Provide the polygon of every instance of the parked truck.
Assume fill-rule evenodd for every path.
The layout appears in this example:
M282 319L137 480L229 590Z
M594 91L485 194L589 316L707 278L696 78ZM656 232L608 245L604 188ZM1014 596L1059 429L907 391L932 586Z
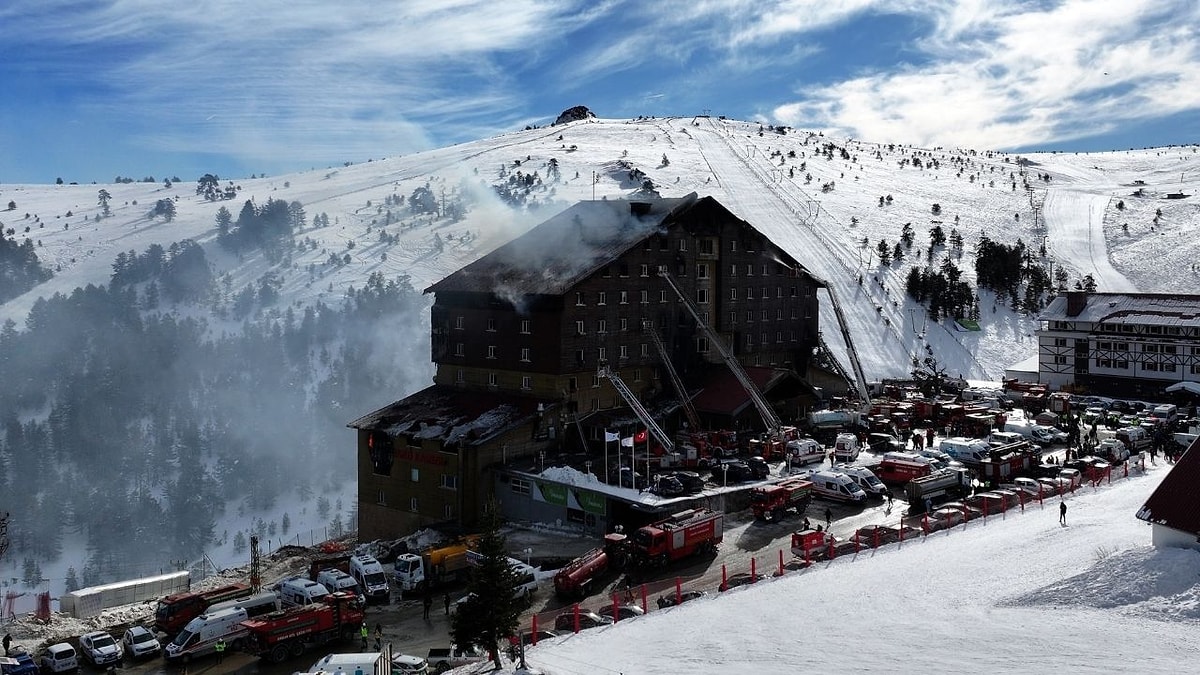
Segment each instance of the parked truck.
M702 508L698 508L680 512L656 523L639 528L632 536L629 545L630 562L639 566L661 566L699 552L715 552L723 537L723 514Z
M475 547L478 541L478 536L468 536L446 543L431 546L418 554L410 553L399 554L394 564L394 579L402 593L409 592L423 593L430 589L453 583L466 578L470 569L467 552Z
M627 538L623 533L616 532L605 535L605 546L590 550L572 561L554 575L554 585L556 594L565 599L572 600L584 597L590 593L592 587L612 573L622 568L624 564Z
M193 619L205 612L208 608L217 603L244 598L251 595L251 586L243 583L234 583L203 591L187 592L170 595L158 601L156 609L154 626L155 630L173 636L177 634Z
M755 517L769 522L781 518L787 511L793 511L798 517L802 516L811 500L813 486L811 481L799 477L787 479L772 485L756 486L750 490L750 501Z
M334 640L354 638L359 632L364 620L364 613L355 594L338 592L330 594L322 602L306 606L296 607L241 622L247 633L244 643L244 651L278 664L290 657L297 657L310 648L326 644Z
M794 555L808 561L821 560L829 557L829 548L836 542L829 532L818 529L807 529L794 532L792 536L792 551Z
M488 660L488 654L479 647L459 647L455 645L444 648L430 648L427 658L428 667L435 673L440 673L474 663L479 663Z
M947 468L933 473L929 475L913 479L906 484L905 489L910 508L913 513L919 513L925 510L926 499L931 503L941 501L946 497L963 495L970 485L969 473L965 470L954 468Z

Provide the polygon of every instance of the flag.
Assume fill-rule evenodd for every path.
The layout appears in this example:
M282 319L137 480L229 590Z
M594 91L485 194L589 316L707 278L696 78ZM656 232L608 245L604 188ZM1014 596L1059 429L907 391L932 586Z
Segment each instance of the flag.
M604 435L605 437L605 442L611 442L619 440L619 434L614 432L609 432L606 430Z
M647 441L648 435L646 430L641 430L635 433L634 442L639 443L643 443Z
M628 447L632 448L634 444L634 439L631 435L631 437L622 438L620 442L622 447Z

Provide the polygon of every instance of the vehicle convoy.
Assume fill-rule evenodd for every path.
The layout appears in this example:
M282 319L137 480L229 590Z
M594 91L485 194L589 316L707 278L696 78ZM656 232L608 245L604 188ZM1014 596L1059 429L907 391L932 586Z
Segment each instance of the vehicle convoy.
M327 595L321 602L307 606L295 607L256 618L242 621L240 625L245 632L244 650L263 659L278 663L301 654L308 649L336 640L353 638L357 635L364 621L364 612L354 594L338 592Z
M429 667L434 673L442 673L452 669L474 663L478 663L487 660L488 656L486 652L477 646L463 647L455 645L449 647L441 648L431 648L426 659Z
M756 486L750 490L750 501L755 517L769 522L780 518L789 511L794 512L798 518L803 516L812 496L812 482L796 476L772 485Z
M970 486L968 471L961 469L943 469L926 476L914 479L907 483L905 487L906 496L913 514L924 511L926 500L932 503L941 501L950 496L961 496Z
M584 597L590 593L593 587L610 574L624 567L627 537L621 533L610 533L605 536L605 543L603 547L593 549L576 558L558 571L554 577L555 594L565 599L576 599Z
M247 597L251 594L251 586L243 583L234 583L205 591L187 592L170 595L160 600L156 606L154 629L170 636L176 635L186 624L216 603Z
M404 553L397 556L394 565L394 580L403 593L413 592L422 593L429 589L451 584L466 578L470 570L467 554L478 542L478 537L473 536L461 538L452 542L433 545L418 553Z
M724 514L702 508L698 508L680 512L653 524L642 527L634 532L628 543L629 561L636 566L660 566L700 552L715 552L723 538L723 522Z
M351 558L349 564L349 573L354 579L368 603L379 603L386 604L390 602L390 587L382 565L371 555L359 554Z

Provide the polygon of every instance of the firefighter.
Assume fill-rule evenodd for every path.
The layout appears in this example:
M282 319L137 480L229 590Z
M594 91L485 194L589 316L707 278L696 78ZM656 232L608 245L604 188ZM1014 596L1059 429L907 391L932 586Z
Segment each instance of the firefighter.
M360 632L362 647L363 652L367 651L368 645L369 630L365 621L360 625Z
M217 663L220 664L223 659L223 655L226 648L226 644L223 638L219 638L216 643L215 648Z
M826 526L827 529L831 526L832 514L830 507L826 507L824 514L825 518Z

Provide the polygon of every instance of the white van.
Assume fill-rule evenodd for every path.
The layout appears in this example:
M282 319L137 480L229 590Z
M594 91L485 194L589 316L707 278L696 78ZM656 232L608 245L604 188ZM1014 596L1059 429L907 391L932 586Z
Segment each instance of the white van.
M963 437L955 437L942 440L937 448L952 458L965 464L978 464L989 458L990 446L982 440ZM997 433L1007 433L1005 432L993 432L993 436Z
M294 576L283 579L275 588L283 607L307 606L321 601L330 591L321 583L307 579L301 576Z
M817 496L825 499L855 503L863 503L866 499L866 494L861 487L843 472L825 470L827 471L816 471L809 476L809 480L813 483L813 493Z
M1178 411L1176 405L1170 404L1156 405L1152 410L1152 417L1164 420L1167 422L1173 422L1177 417Z
M316 576L316 581L327 588L331 592L336 592L343 591L352 593L360 597L364 596L356 580L349 574L339 569L333 568L321 569Z
M834 456L836 461L852 462L856 460L860 454L861 448L859 441L856 435L849 433L839 433L836 437L834 447Z
M846 475L860 487L868 496L883 499L891 492L874 473L866 467L838 464L832 469Z
M386 575L382 566L374 557L364 554L351 556L350 563L350 574L362 590L368 602L380 602L385 604L390 602L390 589Z
M309 669L308 673L342 673L346 675L353 675L358 672L368 675L390 675L391 667L381 652L364 652L360 653L336 653L330 654L320 659Z
M538 589L537 569L519 560L512 558L508 558L509 566L517 576L516 593L527 601L531 600L533 593Z
M41 659L41 663L43 670L53 673L62 673L77 670L79 666L77 654L74 648L69 643L57 643L47 647Z
M1018 433L1010 431L992 431L988 438L988 443L993 446L998 446L1011 444L1027 440L1025 437Z
M822 463L827 456L825 448L817 441L810 438L791 440L785 446L787 455L790 459L791 466L803 466L812 463Z
M193 619L184 628L164 649L164 656L168 661L179 660L185 661L214 652L217 640L224 640L229 649L238 650L249 631L240 623L248 619L246 609L235 607L212 612L208 611Z

